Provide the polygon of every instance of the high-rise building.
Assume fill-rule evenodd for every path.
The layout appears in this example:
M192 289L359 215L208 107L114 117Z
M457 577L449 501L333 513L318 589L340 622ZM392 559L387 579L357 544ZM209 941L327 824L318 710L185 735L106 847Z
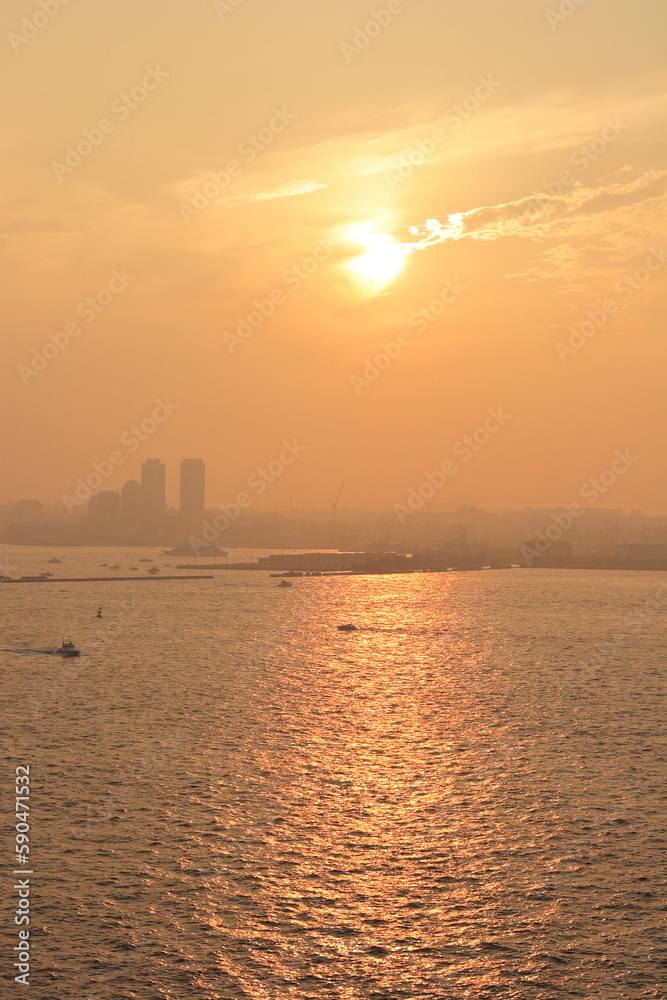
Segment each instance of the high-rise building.
M144 517L150 524L160 519L164 516L166 508L166 465L159 459L153 458L145 461L141 467L141 483Z
M120 514L121 520L124 525L139 525L144 519L143 491L140 483L135 480L129 480L124 485L121 491L120 498Z
M195 519L203 516L205 509L205 466L202 459L183 459L180 468L180 514L189 520Z
M117 491L102 491L92 496L88 504L88 516L91 522L101 527L114 527L118 525L120 520L120 502L121 494Z

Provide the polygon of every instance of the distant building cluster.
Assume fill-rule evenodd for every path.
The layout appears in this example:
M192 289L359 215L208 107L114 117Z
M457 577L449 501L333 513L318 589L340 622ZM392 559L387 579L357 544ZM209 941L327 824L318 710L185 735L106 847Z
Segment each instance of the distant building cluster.
M239 548L275 550L339 550L344 556L319 557L310 569L331 569L355 571L362 565L375 573L381 566L394 573L409 554L412 569L434 569L509 565L574 567L667 569L667 517L598 507L573 512L571 508L528 508L523 510L489 511L471 505L418 512L400 524L393 510L369 511L338 510L334 527L330 510L290 512L250 508L225 528L216 544L226 549ZM157 457L142 463L140 481L130 480L118 491L102 491L91 498L87 506L68 511L63 504L45 505L30 499L0 506L0 540L10 544L43 545L156 545L183 546L190 536L200 534L202 523L215 512L205 509L205 467L202 459L184 459L180 466L179 508L166 508L166 465ZM281 565L283 569L303 568L308 559L300 557L297 562Z
M103 528L159 525L167 513L166 496L166 465L158 457L145 460L141 467L141 482L130 480L126 482L120 491L100 491L89 500L88 507L88 517L91 523ZM200 522L205 512L205 465L201 459L183 459L180 466L179 515L185 527L194 526Z

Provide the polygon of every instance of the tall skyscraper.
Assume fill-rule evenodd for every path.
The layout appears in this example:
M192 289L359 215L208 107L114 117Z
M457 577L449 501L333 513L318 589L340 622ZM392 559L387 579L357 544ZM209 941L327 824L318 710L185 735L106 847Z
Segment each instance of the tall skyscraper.
M141 478L142 496L145 518L149 523L160 519L164 516L166 508L166 466L160 459L155 458L144 461L141 467Z
M205 466L202 459L183 459L180 468L180 514L189 520L197 519L203 516L205 509Z

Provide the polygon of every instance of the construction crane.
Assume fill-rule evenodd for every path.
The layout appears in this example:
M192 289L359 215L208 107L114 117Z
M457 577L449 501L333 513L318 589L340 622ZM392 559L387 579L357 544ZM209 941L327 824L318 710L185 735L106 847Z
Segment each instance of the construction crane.
M339 501L345 485L345 480L341 486L335 501L331 504L332 510L332 547L335 551L337 549L336 538L336 512Z

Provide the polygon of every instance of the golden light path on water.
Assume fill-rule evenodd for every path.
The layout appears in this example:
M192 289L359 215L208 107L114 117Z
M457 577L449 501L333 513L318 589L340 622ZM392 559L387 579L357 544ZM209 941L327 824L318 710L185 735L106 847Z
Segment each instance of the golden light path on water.
M659 998L664 980L664 707L665 639L659 614L621 643L629 610L648 605L659 584L656 574L502 571L485 573L304 579L282 592L266 575L223 572L203 584L107 585L104 623L93 620L99 596L83 585L9 588L3 647L40 641L66 618L82 649L92 644L97 629L119 626L116 636L58 688L50 658L7 653L7 689L18 705L29 689L33 708L24 739L12 745L12 758L30 750L38 780L40 964L47 970L39 1000L63 996L63 983L77 997L295 998L300 997L553 1000L557 995ZM335 626L350 621L360 628L341 634ZM122 609L134 599L136 614Z

